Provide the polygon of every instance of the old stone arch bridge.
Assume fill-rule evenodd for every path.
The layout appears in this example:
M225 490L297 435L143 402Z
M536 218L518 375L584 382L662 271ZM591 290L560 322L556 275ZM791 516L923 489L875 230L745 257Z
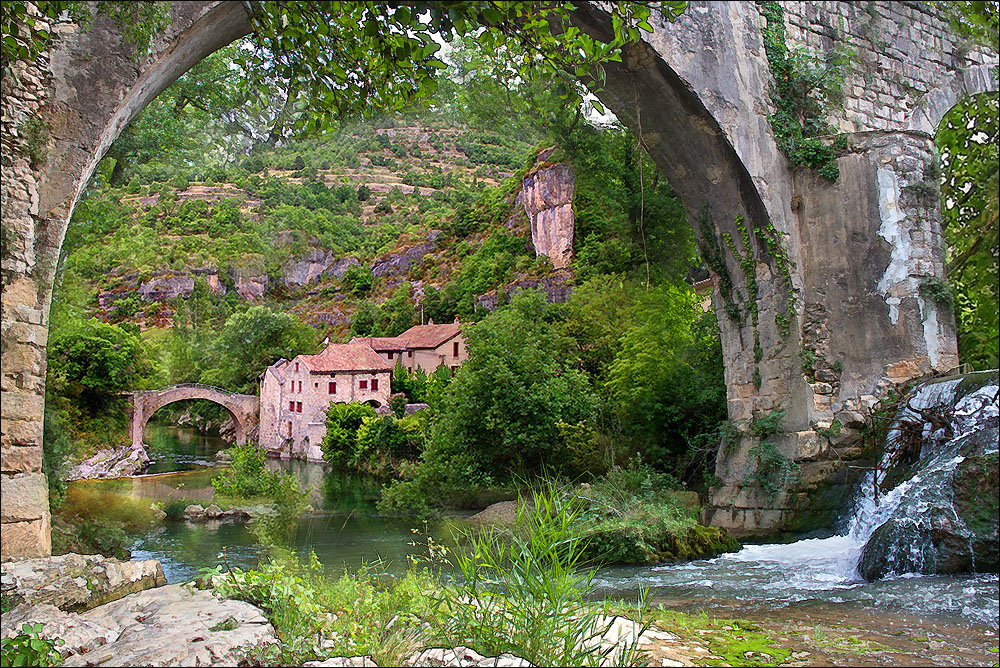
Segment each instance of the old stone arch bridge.
M155 412L166 405L181 401L197 399L207 400L220 405L227 409L233 420L235 428L235 443L240 444L247 442L249 436L259 422L259 398L254 395L237 394L213 386L192 384L180 384L157 390L130 392L131 406L131 421L130 434L133 445L142 445L145 425Z
M641 42L626 49L621 63L610 63L601 100L640 137L691 213L694 230L717 251L713 261L714 303L722 331L730 418L744 427L753 415L780 409L787 412L778 448L802 467L803 486L769 498L741 486L752 439L720 452L717 469L721 484L712 493L705 519L738 530L756 532L802 527L804 519L827 517L830 509L812 502L831 495L807 493L841 474L847 443L816 431L839 420L848 435L859 424L861 408L889 384L958 364L952 314L920 295L920 281L943 274L940 218L933 177L933 134L944 113L963 95L997 90L989 68L997 60L955 37L937 8L920 2L827 2L779 2L789 45L822 54L845 42L855 49L842 107L830 111L829 121L846 139L836 183L791 165L778 148L768 120L772 82L762 36L765 22L755 2L691 2L676 23L656 22ZM136 64L114 24L100 17L87 32L69 24L56 25L51 49L34 64L17 63L2 85L3 256L2 261L2 554L46 554L49 550L49 516L41 458L47 328L54 273L68 220L100 158L132 117L195 62L250 31L245 2L172 2L172 21L147 58ZM608 17L597 5L586 4L573 15L580 27L599 38L608 35ZM33 162L23 127L33 117L47 126L47 160ZM728 231L742 262L720 239ZM737 219L748 232L744 245Z

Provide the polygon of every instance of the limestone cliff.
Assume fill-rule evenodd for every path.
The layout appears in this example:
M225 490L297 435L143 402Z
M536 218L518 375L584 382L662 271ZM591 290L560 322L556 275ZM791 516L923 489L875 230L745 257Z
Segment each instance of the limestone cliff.
M561 269L569 266L572 260L574 235L574 217L572 203L575 187L574 173L571 163L549 163L548 158L554 152L552 148L538 154L539 163L522 179L522 198L524 209L530 223L532 240L536 255L545 255L549 257L554 268Z

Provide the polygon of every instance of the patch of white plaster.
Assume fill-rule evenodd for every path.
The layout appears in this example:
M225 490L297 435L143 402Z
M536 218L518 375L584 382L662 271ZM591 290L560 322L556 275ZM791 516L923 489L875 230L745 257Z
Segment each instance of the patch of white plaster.
M879 212L881 223L878 233L891 247L890 261L877 286L878 292L883 295L889 308L890 321L895 325L898 319L898 306L901 301L897 295L891 294L897 284L915 282L910 277L911 253L912 249L909 235L903 226L906 216L900 205L900 190L897 175L890 170L879 168L877 174L879 193ZM904 294L915 292L914 286L910 284Z
M942 345L940 340L936 306L933 302L926 300L919 295L917 298L922 320L923 330L923 334L930 363L932 369L937 369L939 359Z

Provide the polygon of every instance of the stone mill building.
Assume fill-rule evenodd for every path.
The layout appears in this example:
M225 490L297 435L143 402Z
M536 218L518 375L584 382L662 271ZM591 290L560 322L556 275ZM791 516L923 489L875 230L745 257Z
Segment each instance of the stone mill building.
M382 337L356 338L345 344L331 343L319 354L298 356L291 360L282 359L268 367L260 376L260 408L259 441L261 447L283 458L295 458L322 461L321 444L326 431L326 410L331 403L366 403L377 409L386 409L389 402L392 371L398 363L410 370L420 368L429 373L444 365L454 372L468 356L458 322L441 325L431 324L412 327L398 337Z

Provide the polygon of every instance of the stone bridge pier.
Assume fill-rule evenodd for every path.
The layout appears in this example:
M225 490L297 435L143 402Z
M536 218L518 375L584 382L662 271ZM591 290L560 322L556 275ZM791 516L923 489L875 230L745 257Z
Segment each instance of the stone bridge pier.
M235 444L246 443L251 433L255 432L259 422L259 400L257 396L232 393L215 387L197 384L181 384L158 390L131 392L131 424L130 433L133 446L142 445L145 426L155 412L166 405L181 401L196 399L207 400L220 405L227 409L235 424Z
M716 471L722 483L713 490L705 519L741 532L760 533L807 527L809 518L826 523L836 502L814 508L821 487L840 475L863 409L890 385L958 364L952 313L920 292L923 281L945 278L933 139L940 118L964 95L998 90L992 71L997 59L953 34L938 4L909 2L689 2L685 13L672 24L656 18L638 43L625 47L621 61L605 64L606 79L598 96L638 137L683 200L714 276L713 301L722 333L730 419L744 432L739 444L720 451ZM136 58L114 21L99 16L87 30L65 21L49 26L54 42L35 62L14 62L2 82L2 267L0 444L2 448L2 555L32 556L49 554L49 511L41 456L49 305L62 242L72 212L104 153L133 116L195 62L250 31L246 2L170 2L171 21L144 58ZM763 42L768 20L780 21L788 47L802 49L821 62L837 49L852 49L841 104L825 109L829 126L841 137L837 181L792 164L779 149L771 122L774 81ZM769 495L747 481L755 468L751 421L784 410L782 433L773 440L783 457L801 466L802 483ZM572 20L597 39L608 39L611 21L598 3L581 3Z

